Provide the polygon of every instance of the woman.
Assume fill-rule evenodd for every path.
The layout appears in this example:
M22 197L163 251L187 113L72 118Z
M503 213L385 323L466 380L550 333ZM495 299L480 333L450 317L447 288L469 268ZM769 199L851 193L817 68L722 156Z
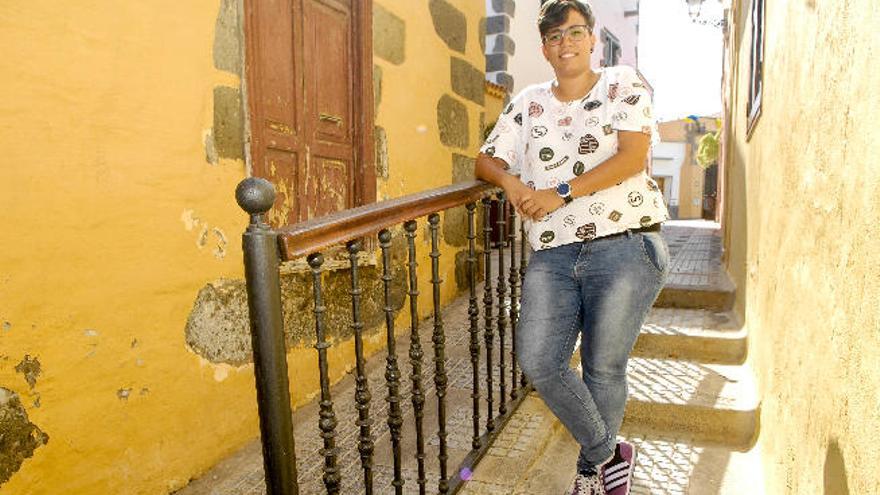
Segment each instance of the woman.
M657 135L651 112L650 95L634 70L623 66L593 70L589 59L596 41L592 31L596 22L589 6L579 0L550 0L543 5L538 22L543 43L542 52L556 74L555 80L526 88L506 107L476 160L476 176L501 187L524 220L533 252L523 285L521 314L516 333L517 354L521 367L546 403L581 446L575 478L567 494L629 494L635 457L634 445L616 440L623 416L627 396L626 363L645 318L663 285L668 269L668 250L658 230L668 215L658 186L646 175L645 162L652 135ZM577 337L581 337L582 377L568 365Z

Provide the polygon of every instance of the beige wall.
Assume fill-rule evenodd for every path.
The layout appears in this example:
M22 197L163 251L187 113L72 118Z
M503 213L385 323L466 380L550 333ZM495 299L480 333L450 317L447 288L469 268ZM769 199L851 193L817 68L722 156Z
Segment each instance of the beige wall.
M239 332L248 347L246 310L241 299L242 257L240 238L247 218L234 202L233 190L248 171L243 157L224 156L231 149L217 138L217 94L241 94L242 77L230 68L238 31L235 0L120 2L104 0L68 3L38 0L4 3L0 9L0 74L0 144L4 163L0 170L0 407L4 412L19 402L29 422L49 437L31 453L7 442L14 433L5 415L0 423L0 473L9 468L10 480L0 483L0 494L155 494L173 491L258 435L252 364L225 365L205 358L186 344L185 329L200 290L214 283L235 286L238 308L215 306L216 314L238 314L221 332ZM396 63L374 59L383 74L381 102L375 120L387 131L388 177L377 185L380 200L451 183L454 153L474 156L479 145L479 121L484 106L453 94L449 62L453 54L482 72L484 58L478 35L484 7L468 0L450 2L467 17L467 45L464 53L451 51L435 32L427 2L375 1L406 24L405 59ZM288 354L294 403L306 402L317 391L316 353L308 341ZM464 125L470 143L455 150L441 143L437 107L442 94L451 94L468 110ZM339 339L330 351L330 370L336 379L354 366L352 339ZM443 301L456 294L453 248L442 244ZM421 262L419 277L423 294L430 294L430 263ZM366 345L368 353L384 345L380 328L370 330ZM241 110L240 103L219 121L231 125ZM398 318L398 331L406 329L406 310ZM483 92L482 78L477 74L477 91ZM423 298L421 311L431 310ZM10 460L21 453L22 463Z
M760 444L768 494L880 493L880 309L880 252L877 248L880 180L875 148L879 142L877 95L880 79L876 58L880 10L875 0L855 0L835 2L767 2L763 113L750 140L746 140L746 107L750 41L748 1L741 1L732 33L732 79L727 98L733 116L727 128L727 203L724 221L728 268L738 287L737 311L743 315L749 332L749 363L756 373L762 399Z

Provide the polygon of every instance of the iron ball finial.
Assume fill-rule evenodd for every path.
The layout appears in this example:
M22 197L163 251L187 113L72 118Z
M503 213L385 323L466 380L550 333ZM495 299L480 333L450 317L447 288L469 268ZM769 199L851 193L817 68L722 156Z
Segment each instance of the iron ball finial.
M266 179L255 177L249 177L240 182L236 188L235 195L238 205L249 214L253 215L266 213L273 206L276 194L274 186Z

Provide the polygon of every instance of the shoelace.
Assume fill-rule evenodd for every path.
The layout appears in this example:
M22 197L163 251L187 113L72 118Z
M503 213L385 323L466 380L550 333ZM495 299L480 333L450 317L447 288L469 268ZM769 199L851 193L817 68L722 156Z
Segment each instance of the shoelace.
M601 480L598 474L589 476L580 474L579 473L575 479L574 489L570 495L605 495L605 491Z

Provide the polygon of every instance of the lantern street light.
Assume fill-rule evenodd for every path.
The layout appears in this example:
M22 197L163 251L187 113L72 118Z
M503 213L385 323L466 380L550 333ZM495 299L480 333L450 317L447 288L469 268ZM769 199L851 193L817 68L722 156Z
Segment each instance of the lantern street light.
M687 7L689 16L693 23L697 23L703 25L710 25L717 28L726 29L726 21L722 0L716 0L721 8L721 13L720 17L710 18L702 12L703 3L707 0L685 0Z

